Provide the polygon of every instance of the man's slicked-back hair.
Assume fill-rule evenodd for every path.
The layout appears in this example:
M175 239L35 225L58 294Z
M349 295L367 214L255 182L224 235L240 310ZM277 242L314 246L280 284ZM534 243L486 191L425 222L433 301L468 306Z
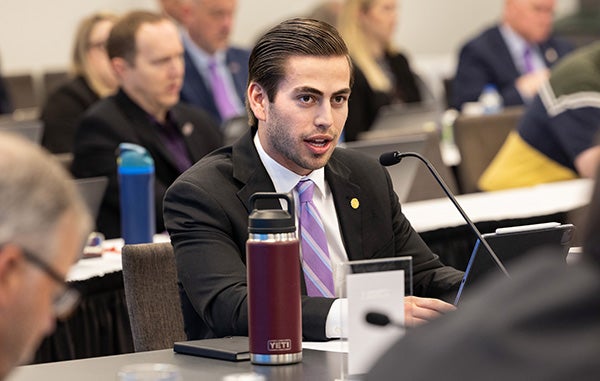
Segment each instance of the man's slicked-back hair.
M266 93L270 102L273 102L276 95L278 85L285 76L286 61L291 57L304 56L324 57L341 56L346 57L352 74L352 64L344 41L335 28L329 24L317 20L305 18L294 18L283 22L270 29L259 39L252 51L249 60L249 84L254 82L261 86ZM246 104L250 125L257 125L257 120L249 106L248 100ZM354 78L350 77L350 86Z
M139 10L130 12L124 15L116 22L111 31L108 39L106 48L109 58L119 57L125 59L129 64L133 65L137 51L136 42L136 34L142 25L147 23L154 24L166 20L170 21L168 16L148 11L143 11Z

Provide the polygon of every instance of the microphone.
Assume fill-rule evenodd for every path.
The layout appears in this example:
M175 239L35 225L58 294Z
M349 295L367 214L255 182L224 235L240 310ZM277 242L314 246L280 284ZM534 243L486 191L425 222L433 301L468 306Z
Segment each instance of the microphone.
M387 314L372 311L365 314L365 320L370 324L378 326L383 327L390 325L394 326L394 327L403 329L405 328L403 324L398 323L391 320Z
M437 171L426 158L419 154L414 152L407 152L403 153L398 151L393 152L383 153L380 157L380 163L384 166L389 166L397 164L405 157L415 157L425 164L428 169L447 196L452 202L463 218L491 256L494 262L506 277L511 278L505 267L474 224L466 214Z

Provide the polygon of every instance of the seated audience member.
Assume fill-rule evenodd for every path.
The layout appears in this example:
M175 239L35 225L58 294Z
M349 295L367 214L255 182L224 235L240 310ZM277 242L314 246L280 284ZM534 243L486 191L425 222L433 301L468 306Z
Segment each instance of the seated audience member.
M5 84L4 81L0 75L0 114L9 114L12 112L12 108L9 94Z
M501 24L490 28L464 45L461 49L452 91L452 107L460 110L465 102L477 101L484 87L489 84L495 85L503 99L504 106L526 104L533 98L542 82L549 76L548 68L573 49L572 45L566 41L553 36L552 27L556 0L505 0L503 16Z
M65 169L46 152L28 141L14 135L0 132L0 203L1 207L0 220L0 380L4 380L13 367L30 362L43 337L54 331L56 318L65 318L76 306L78 294L65 283L65 277L71 266L79 257L92 225L91 219L77 189Z
M239 116L244 114L245 89L248 77L247 69L249 53L247 50L229 45L229 39L233 27L235 13L237 6L237 0L190 0L189 9L185 23L187 33L183 33L183 41L185 49L185 76L181 94L182 101L192 104L207 111L221 124L231 118Z
M106 50L106 41L117 16L111 14L97 13L86 18L81 22L77 31L72 52L71 73L73 78L60 86L46 98L40 118L44 124L44 131L41 144L51 152L56 153L73 152L73 141L78 120L90 106L101 98L113 94L116 90L118 85L116 77L112 70Z
M185 19L187 11L189 13L189 6L190 0L159 0L159 4L162 11L166 15L171 17L178 25L182 25Z
M1 75L0 76L0 115L3 114L8 114L12 113L13 110L9 93L4 80L3 79Z
M392 46L392 39L397 20L397 0L347 0L344 4L340 17L338 27L348 47L354 66L354 82L349 102L349 110L344 132L344 140L349 141L356 140L359 133L370 129L381 107L394 103L418 103L423 99L419 86L420 80L413 72L405 55L395 50Z
M119 144L125 142L137 144L146 148L154 160L155 178L156 232L164 231L162 215L162 201L166 188L183 172L204 155L222 145L222 137L210 116L203 111L179 102L179 93L183 77L183 48L176 26L167 16L141 11L136 11L127 14L116 23L111 32L107 44L107 50L120 85L118 93L98 102L86 113L79 124L75 138L72 172L77 177L109 176L109 184L99 212L97 228L109 238L119 237L121 233L119 193L116 154Z
M323 0L315 6L307 13L306 17L309 18L319 20L327 23L333 26L337 26L338 22L342 9L342 2L339 0Z
M303 277L302 314L304 337L309 340L323 340L339 336L342 329L339 320L345 300L338 299L331 269L340 261L409 255L413 257L414 297L408 297L407 321L415 325L454 308L439 298L457 290L463 273L441 263L412 228L403 214L388 173L378 162L354 151L335 148L348 112L347 102L351 89L351 63L344 41L330 24L310 19L291 19L271 28L258 42L250 56L247 106L251 129L235 143L210 154L177 179L165 195L165 223L175 249L186 333L189 339L248 334L248 314L246 268L246 243L248 236L249 197L256 192L291 192L298 198L297 186L314 189L314 201L323 224L326 244L322 247L330 264L320 269L306 268L310 251L302 249L304 273L324 270L317 283L325 286L319 290L313 278Z
M515 131L511 132L503 145L480 179L479 186L481 190L493 190L534 185L542 183L572 179L579 176L590 177L594 175L600 154L600 146L593 144L600 128L600 42L587 47L581 48L567 57L553 69L550 79L542 84L539 93L526 110Z
M454 312L428 324L426 328L410 330L381 357L366 379L379 381L403 379L414 381L439 379L468 381L493 380L561 381L566 380L600 380L600 363L596 360L600 349L600 248L600 183L596 174L596 184L585 228L583 254L577 262L568 265L556 255L543 250L525 257L516 270L511 273L512 279L491 278Z

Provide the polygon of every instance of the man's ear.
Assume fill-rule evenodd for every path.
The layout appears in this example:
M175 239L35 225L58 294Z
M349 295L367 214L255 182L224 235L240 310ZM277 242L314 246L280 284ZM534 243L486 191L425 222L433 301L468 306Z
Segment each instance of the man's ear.
M8 244L0 247L0 311L8 305L12 295L16 293L20 287L19 276L20 276L19 269L23 256L20 248L15 245Z
M130 64L124 59L120 57L115 57L111 59L111 64L116 75L121 83L126 73L129 69L130 68Z
M263 88L259 84L252 82L249 86L247 92L247 96L249 105L255 116L258 120L263 121L266 119L266 109L268 101L267 95Z

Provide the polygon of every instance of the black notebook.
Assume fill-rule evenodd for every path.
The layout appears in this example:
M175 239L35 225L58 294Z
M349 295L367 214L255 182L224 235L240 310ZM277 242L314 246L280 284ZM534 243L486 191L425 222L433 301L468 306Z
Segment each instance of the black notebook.
M174 351L178 353L219 359L231 361L240 361L249 360L250 358L248 337L236 336L229 337L197 340L178 342L174 342Z

